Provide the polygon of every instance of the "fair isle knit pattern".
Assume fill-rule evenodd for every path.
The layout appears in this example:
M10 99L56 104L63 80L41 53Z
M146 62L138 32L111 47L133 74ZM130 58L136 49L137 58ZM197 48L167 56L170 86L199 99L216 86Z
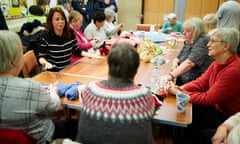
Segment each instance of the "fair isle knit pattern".
M83 91L83 96L82 100L84 105L83 110L84 113L94 119L107 121L110 120L113 122L119 121L122 123L126 122L126 121L130 123L134 121L136 122L143 121L151 119L154 111L154 103L148 88L138 86L134 86L123 88L114 88L105 86L99 82L91 82L85 91Z

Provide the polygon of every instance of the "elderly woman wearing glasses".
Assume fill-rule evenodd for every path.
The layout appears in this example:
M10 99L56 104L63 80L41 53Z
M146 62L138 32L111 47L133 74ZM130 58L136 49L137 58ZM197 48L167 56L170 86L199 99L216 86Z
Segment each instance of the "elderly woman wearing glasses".
M192 126L193 130L200 129L216 128L230 116L234 114L239 111L240 107L240 95L239 91L240 87L240 73L239 69L240 61L239 57L237 55L237 47L239 43L239 31L235 29L231 28L221 28L214 31L211 36L210 40L208 44L208 55L214 58L215 60L209 67L204 74L197 79L180 87L171 85L168 89L168 92L173 94L182 93L187 93L190 97L190 101L193 105L193 119ZM209 143L211 142L209 138Z

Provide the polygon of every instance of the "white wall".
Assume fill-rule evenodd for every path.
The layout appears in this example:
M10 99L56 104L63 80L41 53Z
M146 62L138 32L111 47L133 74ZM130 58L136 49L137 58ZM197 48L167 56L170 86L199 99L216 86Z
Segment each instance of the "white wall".
M118 0L118 9L119 7L118 16L118 23L123 23L124 25L124 30L135 30L136 28L136 24L139 24L141 19L141 10L142 0Z
M10 31L19 32L22 25L27 21L27 17L23 17L25 18L18 18L14 19L6 20L6 22Z

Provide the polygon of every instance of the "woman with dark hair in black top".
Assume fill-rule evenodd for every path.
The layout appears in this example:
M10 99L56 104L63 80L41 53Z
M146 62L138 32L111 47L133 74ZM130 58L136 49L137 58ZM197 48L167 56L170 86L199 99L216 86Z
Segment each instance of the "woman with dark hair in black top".
M51 9L47 17L46 30L43 34L41 40L41 44L39 49L38 58L39 62L43 67L43 69L51 71L58 71L64 68L70 64L70 58L72 54L73 53L74 53L81 56L88 56L86 52L81 51L81 50L78 46L76 39L73 33L69 30L69 26L67 22L67 19L62 9L58 7L56 7Z

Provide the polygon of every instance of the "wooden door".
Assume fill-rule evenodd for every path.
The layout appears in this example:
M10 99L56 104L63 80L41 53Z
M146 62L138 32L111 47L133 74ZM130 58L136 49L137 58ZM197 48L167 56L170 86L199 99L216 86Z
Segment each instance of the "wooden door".
M207 14L212 13L216 13L218 9L219 4L219 0L203 0L202 3L201 13L200 17L202 18Z
M223 3L227 1L228 0L219 0L219 6ZM240 0L238 0L236 1L240 3Z
M174 0L145 0L144 3L144 24L153 24L157 25L161 24L161 26L164 22L164 16L172 12L174 12Z
M140 24L141 22L142 4L142 0L118 0L119 11L118 12L118 23L123 23L124 25L124 30L135 30L136 26L136 24Z
M186 2L185 19L192 17L196 17L203 18L206 14L211 13L216 13L217 10L219 5L219 0L187 0Z
M186 5L185 16L185 20L191 17L200 17L201 12L202 0L186 0Z

